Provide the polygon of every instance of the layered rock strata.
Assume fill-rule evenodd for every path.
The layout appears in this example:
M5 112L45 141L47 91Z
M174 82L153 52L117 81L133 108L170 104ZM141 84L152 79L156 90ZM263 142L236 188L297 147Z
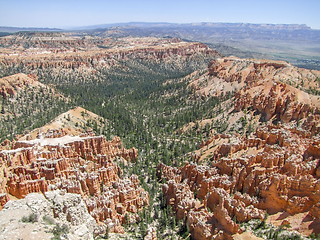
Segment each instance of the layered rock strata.
M79 51L72 48L67 51L67 49L61 52L61 45L64 45L64 41L60 39L51 42L53 46L41 45L36 49L32 51L29 49L17 53L18 57L15 55L5 54L1 54L1 47L0 50L0 65L5 66L16 66L20 64L31 70L52 68L76 69L81 67L88 68L95 68L101 66L111 66L116 65L118 61L126 60L130 59L161 60L172 57L187 57L201 53L214 56L219 54L204 44L195 42L185 42L178 38L169 39L151 38L122 38L114 42L109 39L101 39L80 47ZM0 38L0 46L6 47L7 38Z
M320 113L320 104L318 96L312 96L320 92L320 87L319 83L320 75L320 71L298 68L286 62L282 61L247 59L241 59L233 57L228 57L224 58L218 58L211 61L208 67L208 72L198 77L194 77L188 86L193 88L196 94L203 96L220 96L223 94L234 94L235 100L234 105L234 109L238 111L250 108L255 110L263 115L265 121L267 121L276 116L283 122L302 119L313 113Z
M120 138L116 137L111 141L106 141L105 136L94 136L91 132L77 136L73 136L57 134L57 131L48 130L48 132L38 136L39 138L32 140L18 141L14 143L11 150L4 150L0 152L1 173L0 198L2 207L8 199L8 194L18 198L24 198L30 193L35 192L44 193L48 191L59 189L64 190L68 193L73 193L80 194L84 200L90 213L96 221L108 224L112 223L114 227L110 230L117 232L124 232L121 226L125 221L124 215L127 211L135 213L144 206L148 205L149 197L148 193L140 187L138 177L134 175L129 178L120 178L122 171L114 162L114 158L122 158L132 162L139 156L136 148L128 149L123 148Z
M223 80L225 84L237 85L241 90L234 89L235 93L235 100L234 109L238 111L249 108L256 110L261 113L266 121L271 119L275 115L284 122L288 122L292 120L297 120L305 118L311 113L317 112L320 113L320 107L318 98L300 90L298 88L306 90L312 89L319 90L318 80L320 77L320 72L297 68L286 62L280 61L245 59L231 58L212 60L209 65L209 75Z
M259 84L263 81L267 81L272 80L276 82L282 82L293 86L304 87L300 85L306 85L319 88L317 81L319 77L320 72L315 70L309 70L296 67L285 61L281 61L250 59L242 59L234 57L218 58L211 61L208 67L209 73L210 76L222 79L226 82L234 83L244 83L244 86L250 88Z
M250 89L241 90L235 94L236 101L235 102L234 109L238 111L249 108L252 108L263 114L264 120L269 121L273 116L277 116L281 121L285 122L289 122L293 120L298 120L306 118L309 114L314 113L320 114L320 110L318 102L316 104L312 103L317 101L317 97L309 95L306 93L298 90L284 83L278 82L268 82L261 89L261 86L257 86Z

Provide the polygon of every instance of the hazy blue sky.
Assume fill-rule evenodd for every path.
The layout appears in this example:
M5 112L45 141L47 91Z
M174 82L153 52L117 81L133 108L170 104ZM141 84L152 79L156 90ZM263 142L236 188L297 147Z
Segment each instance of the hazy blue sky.
M0 26L29 27L67 27L136 21L151 22L166 22L179 23L202 22L233 22L258 23L306 24L315 29L320 29L320 0L240 0L199 0L195 1L181 0L116 0L114 1L104 0L10 0L0 0Z

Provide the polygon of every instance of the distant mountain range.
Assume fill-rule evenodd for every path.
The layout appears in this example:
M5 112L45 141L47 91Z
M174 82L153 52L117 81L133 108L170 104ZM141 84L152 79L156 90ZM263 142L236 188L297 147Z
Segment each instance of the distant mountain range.
M13 33L21 31L61 31L64 29L54 28L42 28L30 27L26 28L20 27L14 27L0 26L0 32Z
M220 22L214 23L210 22L190 23L185 23L181 24L177 23L157 22L130 22L126 23L105 24L86 26L72 28L75 30L83 29L81 30L96 29L115 27L119 27L128 26L144 28L157 27L175 28L176 27L208 27L219 28L224 27L230 28L239 27L243 28L244 27L249 28L260 29L283 30L291 30L312 29L304 24L262 24L240 23L224 23Z
M304 24L261 24L239 23L195 23L183 24L167 23L165 22L159 23L130 22L126 23L99 25L83 27L73 30L79 34L89 34L102 37L125 37L129 36L138 37L144 37L148 36L159 37L175 37L190 41L197 41L205 43L225 56L233 55L244 58L263 58L288 61L297 66L312 69L316 69L320 70L320 30L312 29Z
M71 35L82 36L90 35L101 37L126 37L130 36L137 37L174 37L189 41L196 41L208 44L212 48L227 56L233 55L245 58L265 58L288 61L297 66L312 69L316 69L320 70L320 30L315 30L304 24L262 24L240 23L213 23L207 22L182 24L162 22L130 22L126 23L117 23L75 27L71 29L45 28L30 28L0 27L0 36L8 35L20 31L61 31L70 33Z
M65 29L57 28L46 28L28 27L26 28L22 27L18 27L0 26L0 32L6 32L31 31L59 31L68 30L66 31L75 30L82 30L99 29L117 27L122 27L127 26L144 28L157 27L167 27L171 28L182 27L193 27L228 28L246 28L259 29L282 30L311 30L311 28L304 24L263 24L241 23L228 23L218 22L214 23L210 22L190 23L185 23L181 24L177 23L157 22L128 22L126 23L120 23L102 24L96 25L82 26L70 28L63 28Z

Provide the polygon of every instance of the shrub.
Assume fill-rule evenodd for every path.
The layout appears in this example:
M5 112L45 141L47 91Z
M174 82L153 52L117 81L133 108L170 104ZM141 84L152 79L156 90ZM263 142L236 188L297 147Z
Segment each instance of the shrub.
M53 240L60 239L61 234L62 235L67 235L65 234L69 233L69 229L68 225L64 224L61 226L60 226L59 222L53 229L52 232L54 236L52 239Z
M43 221L47 224L51 225L55 223L54 219L51 217L46 215L44 216L43 217Z
M26 217L27 216L22 217L21 221L27 223L27 222L29 223L33 223L38 221L38 217L37 214L33 213L30 214L30 215Z

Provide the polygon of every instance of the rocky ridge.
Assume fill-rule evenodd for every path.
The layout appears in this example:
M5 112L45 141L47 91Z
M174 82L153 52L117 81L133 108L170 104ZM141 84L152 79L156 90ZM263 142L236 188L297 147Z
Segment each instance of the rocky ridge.
M25 88L40 87L45 87L45 85L38 82L38 79L36 75L32 74L26 75L21 73L6 77L0 79L0 95L2 95L5 99L16 96L19 92L24 90Z
M7 137L11 140L20 137L17 135L25 133L27 131L41 126L50 119L62 112L67 108L71 100L65 97L51 85L46 85L38 81L38 77L34 74L27 74L19 73L1 78L0 79L0 123L2 127L0 131L1 141L5 140Z
M190 86L194 88L199 95L216 95L225 94L229 92L236 92L240 91L240 95L243 96L251 90L252 97L258 94L258 89L263 90L263 87L268 86L268 90L261 91L264 93L269 91L273 83L278 84L282 83L295 87L296 95L300 94L301 90L306 91L311 93L315 93L320 90L320 72L315 70L309 70L296 67L287 62L282 61L247 59L242 59L234 57L226 57L224 58L219 58L211 61L208 67L208 71L204 74L190 82ZM288 87L285 91L292 91L293 89ZM314 100L312 98L311 102L318 102L318 99ZM252 89L256 89L254 93Z
M219 129L221 125L226 124L223 128L230 132L237 132L242 131L245 125L249 126L251 130L246 132L248 134L263 122L271 120L275 122L279 121L287 123L294 121L298 124L302 123L308 118L313 118L312 123L314 127L312 131L314 135L317 128L316 120L320 112L320 75L319 71L297 68L286 62L280 61L248 59L241 59L232 57L216 59L211 61L206 71L198 71L188 76L189 83L188 87L194 92L194 96L205 100L212 97L217 97L222 100L220 108L214 110L219 113L212 119L203 119L198 121L198 124L203 127L207 124L214 125L216 122L215 132ZM181 132L187 131L194 122L183 128ZM227 101L223 101L224 98L230 99Z
M55 50L62 52L69 50L77 49L82 48L91 48L96 46L96 44L103 43L103 39L102 41L101 38L96 38L88 36L75 36L69 33L49 32L20 32L15 34L3 37L0 38L0 46L3 48L10 48L17 51L27 51L32 52L40 49Z
M17 140L21 141L26 140L33 140L38 138L41 133L49 131L51 134L47 134L46 137L54 138L61 137L68 135L72 135L76 136L82 134L85 128L89 132L94 131L88 127L88 122L96 123L98 127L102 127L105 124L107 124L107 121L98 115L91 112L81 107L76 107L68 111L63 113L56 117L48 123L41 127L33 130L19 137Z
M38 48L23 50L13 54L7 52L7 46L3 44L2 49L2 53L0 57L0 64L4 67L8 67L21 64L32 71L32 70L48 68L58 68L72 69L84 67L85 68L95 68L99 66L111 66L116 65L118 61L130 59L151 60L160 60L175 56L185 57L193 55L197 53L210 54L219 54L204 44L195 42L185 42L177 38L169 39L154 38L150 37L142 38L135 38L129 37L116 40L111 38L101 39L99 43L95 43L93 46L84 44L83 48L61 51L60 45L64 45L63 39L58 38L52 46L42 45ZM2 37L0 41L7 42L6 37Z

